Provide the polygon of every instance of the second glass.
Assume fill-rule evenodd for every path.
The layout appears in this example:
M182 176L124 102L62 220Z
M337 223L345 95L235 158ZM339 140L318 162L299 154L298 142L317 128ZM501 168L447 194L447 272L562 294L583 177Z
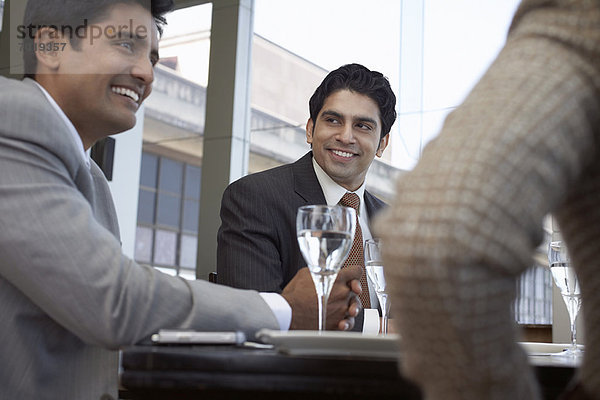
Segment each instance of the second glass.
M309 205L298 208L296 225L297 231L297 238L300 249L307 264L314 282L318 299L319 313L318 328L320 332L325 329L327 301L339 270L348 256L352 246L356 225L356 213L354 209L340 206Z
M375 290L381 309L382 317L381 334L386 336L388 328L388 317L390 306L389 298L386 289L386 282L384 274L383 261L381 255L381 240L376 238L366 240L364 245L365 267L368 277L371 281Z
M560 241L553 241L549 243L548 256L550 269L555 283L559 289L566 305L570 321L571 345L565 352L557 354L563 354L573 356L581 355L582 351L577 347L576 338L576 321L579 310L581 306L581 293L579 283L574 269L571 265L571 260L564 242Z

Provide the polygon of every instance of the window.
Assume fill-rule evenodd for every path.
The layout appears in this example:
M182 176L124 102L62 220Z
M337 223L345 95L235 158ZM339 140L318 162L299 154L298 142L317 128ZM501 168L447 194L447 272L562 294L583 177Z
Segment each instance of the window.
M2 30L3 21L4 5L4 0L0 0L0 33Z
M135 256L136 261L154 266L175 275L195 276L198 216L199 211L201 168L187 163L147 152L143 152L140 181Z
M519 324L530 325L534 325L538 324L545 325L552 324L552 278L548 267L544 266L533 266L523 273L517 282L517 298L514 305L515 319Z
M387 76L397 97L399 82L401 2L381 0L374 1L358 0L309 0L301 1L255 0L255 34L253 50L252 89L253 121L251 133L251 151L262 154L270 154L273 161L279 164L293 162L311 149L306 142L305 126L309 116L308 102L314 91L328 72L348 63L360 63ZM382 159L376 158L367 182L368 189L385 200L390 200L393 195L394 180L399 170L393 166L391 159L392 150L387 148ZM250 165L249 171L254 172L259 170L261 165ZM265 163L264 168L273 166ZM263 123L257 124L259 117ZM395 146L393 138L390 145Z
M135 252L136 261L153 266L165 272L195 280L202 155L210 42L212 4L208 3L175 11L167 15L167 23L159 45L161 58L155 69L155 79L152 93L145 103L143 142Z

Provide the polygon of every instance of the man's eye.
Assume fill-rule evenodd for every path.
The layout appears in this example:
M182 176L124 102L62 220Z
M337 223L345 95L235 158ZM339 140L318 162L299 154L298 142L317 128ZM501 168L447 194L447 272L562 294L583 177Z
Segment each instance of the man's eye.
M370 125L362 123L356 124L357 128L365 130L370 130L373 128Z
M133 49L133 44L130 42L122 42L118 44L120 45L119 46L123 47L130 51L134 50Z
M339 123L339 120L335 118L327 118L326 121L330 123L337 124Z

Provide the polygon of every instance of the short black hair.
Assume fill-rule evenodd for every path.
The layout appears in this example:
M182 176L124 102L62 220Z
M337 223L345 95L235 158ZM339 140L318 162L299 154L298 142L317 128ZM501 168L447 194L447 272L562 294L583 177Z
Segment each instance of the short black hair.
M118 4L138 4L150 11L156 23L159 33L162 34L162 26L166 24L165 14L173 9L174 5L173 0L28 0L22 25L27 29L31 29L24 38L23 47L23 56L25 76L33 78L37 67L37 60L33 46L34 38L38 28L50 26L58 27L64 31L65 27L74 28L86 20L90 23L100 20L107 14L111 6ZM70 40L74 48L78 48L77 38L71 35Z
M318 115L322 108L325 101L330 95L339 90L349 90L353 92L368 96L378 105L382 127L381 128L381 138L388 134L397 116L396 109L396 98L390 86L388 79L381 73L376 71L372 71L362 65L354 63L345 65L331 72L327 75L311 97L309 103L310 118L316 123Z

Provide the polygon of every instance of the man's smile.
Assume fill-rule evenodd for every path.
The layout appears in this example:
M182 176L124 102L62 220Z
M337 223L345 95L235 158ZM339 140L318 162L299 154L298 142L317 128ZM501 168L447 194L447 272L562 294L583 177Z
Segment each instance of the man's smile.
M332 149L330 149L330 152L339 157L350 159L357 155L356 154L340 150Z
M139 101L141 96L135 91L131 89L125 87L119 86L112 86L111 89L112 92L121 95L125 96L133 100L134 102L139 104Z

